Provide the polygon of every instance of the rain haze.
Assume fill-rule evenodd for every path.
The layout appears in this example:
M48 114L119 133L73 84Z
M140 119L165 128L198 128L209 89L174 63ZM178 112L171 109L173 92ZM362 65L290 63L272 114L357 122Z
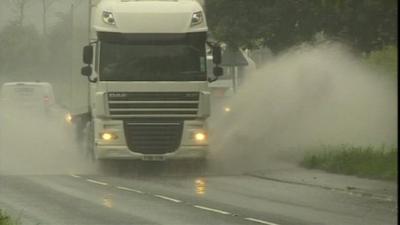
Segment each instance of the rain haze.
M397 146L397 83L383 71L376 70L358 59L346 46L333 42L325 41L321 43L303 45L295 47L270 59L262 65L260 69L246 75L246 79L236 95L226 103L231 106L231 112L213 115L212 124L215 128L214 151L218 164L227 166L228 172L237 169L243 171L273 168L281 163L295 162L301 159L306 151L322 145L340 145L345 144L367 146Z
M34 25L37 29L42 30L43 26L42 19L43 21L43 13L42 0L32 0L27 2L25 10L25 15L26 15L24 23L27 24ZM63 1L47 1L49 3L48 18L48 26L52 26L60 19L56 16L62 13L66 13L71 8L72 0L65 0ZM0 27L2 28L16 17L16 9L13 5L13 0L2 0L0 3Z
M0 0L0 225L71 225L187 224L284 225L392 225L397 224L398 136L397 0L339 1L269 0Z

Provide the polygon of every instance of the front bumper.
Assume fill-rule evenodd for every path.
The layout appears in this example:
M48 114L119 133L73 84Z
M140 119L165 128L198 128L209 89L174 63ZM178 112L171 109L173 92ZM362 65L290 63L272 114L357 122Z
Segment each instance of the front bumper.
M203 159L207 157L208 151L208 146L181 146L177 151L169 153L163 154L146 154L138 153L131 151L125 146L95 146L95 154L97 159L108 159L131 160L136 160L134 159L143 160L155 161L168 160L191 159Z
M95 120L95 136L94 151L96 159L124 159L159 160L192 159L203 159L207 156L209 149L208 139L199 142L194 139L193 136L196 132L201 131L203 132L208 130L206 121L185 121L182 127L182 133L180 143L176 150L172 152L156 154L152 154L135 151L135 146L129 146L124 127L124 122L116 120ZM118 137L117 140L105 141L100 138L100 134L104 131L110 131Z

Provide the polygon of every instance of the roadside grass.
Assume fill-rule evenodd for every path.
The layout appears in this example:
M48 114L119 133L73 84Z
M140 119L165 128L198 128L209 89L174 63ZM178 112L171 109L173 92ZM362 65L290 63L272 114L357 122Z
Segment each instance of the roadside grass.
M6 213L0 209L0 225L20 225L20 222L17 220L13 220L10 216L6 215Z
M374 67L376 67L382 69L388 74L397 77L398 71L398 47L395 45L388 45L383 48L382 49L373 51L368 54L364 56L363 60L368 64Z
M320 169L328 172L349 175L354 175L359 177L376 179L391 180L397 180L398 173L397 168L398 164L397 159L398 151L396 147L388 148L384 146L378 147L371 147L373 146L366 147L347 145L340 145L336 146L326 145L321 147L323 149L312 150L306 153L301 164L303 167L311 169Z

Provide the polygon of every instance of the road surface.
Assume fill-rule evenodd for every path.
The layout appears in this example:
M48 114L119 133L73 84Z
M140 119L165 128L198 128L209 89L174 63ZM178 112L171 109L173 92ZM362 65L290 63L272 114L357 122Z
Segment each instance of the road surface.
M138 176L112 173L107 175L85 174L39 175L0 175L0 208L4 209L21 219L24 224L75 225L111 225L146 224L169 224L173 225L184 224L219 224L280 225L315 225L319 224L356 225L384 225L397 224L397 214L395 203L353 195L343 192L337 192L314 187L271 181L243 175L232 175L214 174L202 176L180 173L176 175L148 175Z

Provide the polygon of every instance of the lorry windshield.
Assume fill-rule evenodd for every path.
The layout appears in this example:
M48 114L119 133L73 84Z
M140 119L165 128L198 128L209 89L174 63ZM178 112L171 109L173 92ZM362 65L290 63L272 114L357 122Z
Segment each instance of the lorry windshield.
M105 81L206 81L207 77L206 70L205 42L199 41L188 41L187 38L171 40L166 41L162 39L155 40L149 39L145 40L141 39L137 39L120 41L116 38L111 41L103 39L100 44L100 59L99 68L100 80Z

